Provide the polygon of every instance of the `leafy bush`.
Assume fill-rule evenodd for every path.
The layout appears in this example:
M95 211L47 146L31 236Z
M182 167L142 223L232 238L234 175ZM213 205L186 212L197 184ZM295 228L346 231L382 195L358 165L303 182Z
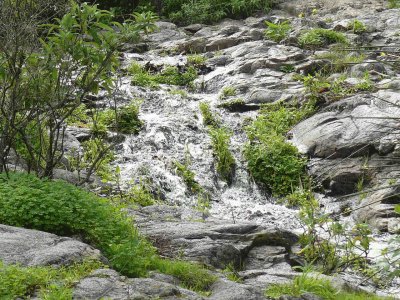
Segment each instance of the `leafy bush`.
M16 299L25 298L30 299L34 292L38 292L41 299L56 299L67 300L72 299L72 288L78 280L87 276L94 270L102 267L102 264L96 261L88 261L81 263L77 263L67 267L53 268L55 267L24 267L16 265L4 265L0 260L0 299Z
M256 120L249 126L246 129L250 142L245 148L244 154L248 162L248 167L255 180L263 185L275 195L280 196L289 194L298 187L305 172L306 160L301 157L296 147L290 144L285 141L285 134L296 124L300 121L312 111L312 106L306 106L300 109L296 107L285 107L283 104L280 103L268 106L265 106Z
M46 231L60 235L79 235L87 242L100 249L109 260L112 266L121 273L128 276L145 276L149 270L160 269L177 276L183 283L192 288L205 287L204 282L210 283L215 281L215 277L196 265L184 262L173 263L162 259L156 255L155 249L149 242L139 235L130 218L107 200L98 197L90 193L77 188L72 185L59 181L40 180L36 176L20 173L10 173L9 178L4 174L0 174L0 223L9 225L36 229ZM201 275L202 277L196 277L191 274Z
M329 45L335 43L339 43L346 44L348 43L347 39L343 33L333 31L328 29L318 28L307 30L301 34L298 40L300 47L305 48L316 48Z
M270 39L276 42L279 42L286 38L288 34L291 30L292 28L288 20L280 23L274 23L267 21L265 22L268 27L265 31L265 34L266 38Z

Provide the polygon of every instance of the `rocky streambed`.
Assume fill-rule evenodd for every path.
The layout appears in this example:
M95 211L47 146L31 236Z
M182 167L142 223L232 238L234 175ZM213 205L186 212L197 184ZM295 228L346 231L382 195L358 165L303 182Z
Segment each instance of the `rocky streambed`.
M269 284L289 282L299 273L292 269L304 262L295 255L298 236L302 231L297 209L286 207L257 185L248 170L242 150L248 141L244 125L257 116L261 105L282 100L304 101L308 95L305 86L292 75L312 73L331 62L320 57L329 48L301 49L296 40L303 30L320 27L344 32L352 44L379 50L366 52L364 59L348 68L346 84L351 87L360 82L360 77L368 72L373 89L367 92L357 92L336 101L326 100L313 115L295 126L288 135L288 140L308 158L308 172L323 188L317 197L326 211L343 223L367 222L373 228L372 257L379 257L381 249L388 245L395 246L392 241L400 229L400 220L394 211L394 205L399 203L399 182L400 84L399 69L379 53L396 52L400 46L400 9L386 9L386 1L285 1L267 15L238 20L226 20L214 26L196 24L181 28L169 22L158 22L159 29L139 45L125 45L122 61L127 68L134 61L156 70L169 66L185 67L194 51L205 59L191 89L162 84L157 89L131 85L131 76L121 78L121 92L117 97L118 105L128 104L132 98L141 98L140 119L145 123L138 135L128 135L117 145L114 166L120 166L122 185L148 179L159 200L159 204L130 211L140 231L151 240L163 256L197 261L220 271L230 264L238 271L241 282L229 281L221 271L217 273L220 278L211 288L211 295L202 296L179 287L179 282L173 277L155 273L146 279L128 279L111 270L99 270L76 285L74 295L75 299L182 299L265 299L263 292ZM101 256L94 249L80 242L48 234L3 226L0 230L0 258L6 262L16 262L28 265L60 265L89 256ZM199 108L201 102L209 103L212 111L232 133L230 149L237 163L230 185L219 176L209 134ZM395 281L387 288L377 288L355 274L347 273L332 279L335 284L395 296L400 295L400 283ZM175 161L183 163L195 174L195 180L210 197L206 209L199 209L199 197L191 192L176 168ZM264 38L265 21L275 22L289 20L293 29L281 43ZM79 145L85 130L70 127L69 145ZM347 26L356 18L367 27L360 35L353 32ZM238 98L240 103L229 111L222 105Z

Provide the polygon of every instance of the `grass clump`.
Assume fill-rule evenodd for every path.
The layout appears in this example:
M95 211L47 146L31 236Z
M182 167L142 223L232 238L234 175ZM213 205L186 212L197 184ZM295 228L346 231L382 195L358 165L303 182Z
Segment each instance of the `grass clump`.
M208 126L212 144L213 152L216 158L216 168L219 175L230 184L232 180L233 175L235 166L235 160L232 154L229 149L230 140L231 134L226 128L221 126L220 120L217 119L213 114L208 103L202 102L199 107L203 117L203 121L204 125Z
M307 30L301 34L298 40L299 46L303 48L316 48L326 46L335 43L347 44L348 43L347 39L343 33L333 31L328 29L317 28L313 29Z
M346 70L350 67L355 64L362 63L365 59L365 55L361 53L350 53L347 51L333 50L326 53L316 55L316 59L322 59L327 60L331 63L321 71L325 74L338 73L342 72Z
M210 128L209 133L211 138L213 150L214 154L216 158L217 167L217 171L221 176L225 180L230 184L232 180L235 164L235 160L232 154L229 149L230 140L231 134L226 128L220 127L222 128Z
M104 266L99 261L87 261L80 263L76 263L70 266L57 268L49 266L44 267L40 266L28 267L17 265L5 265L0 260L0 299L18 299L16 298L30 299L36 291L41 299L56 299L67 300L72 299L73 287L77 281L87 276L93 271Z
M246 145L244 153L248 163L248 167L252 175L256 181L264 185L273 195L278 196L288 195L298 187L305 174L305 170L306 160L300 156L296 147L286 141L285 135L292 127L303 119L313 111L313 106L310 104L300 108L293 106L291 107L282 103L275 104L264 106L256 120L250 125L246 127L246 129L250 142Z
M210 105L209 104L205 102L201 102L199 105L199 108L203 118L203 123L205 126L218 127L220 126L220 121L215 117L211 111Z
M295 297L299 297L304 294L311 293L325 300L377 300L390 299L385 297L379 297L375 295L369 294L362 292L357 292L339 291L335 290L329 280L309 275L309 272L306 272L301 275L295 278L292 283L286 284L278 284L272 285L266 290L265 295L274 299L277 299L281 296L286 295Z
M198 76L196 68L193 66L189 66L181 69L177 67L173 66L168 66L164 68L164 69L157 73L153 73L148 70L143 66L136 62L133 62L128 69L128 71L132 76L132 84L145 87L156 88L161 84L175 85L180 86L189 86Z
M177 274L178 279L189 287L203 286L200 282L216 280L207 271L195 265L185 262L174 263L162 259L157 255L154 247L138 233L131 219L122 211L108 200L102 198L61 181L41 180L32 175L21 173L10 173L8 178L6 174L0 174L0 223L15 226L41 230L64 236L78 235L86 242L101 250L110 262L111 266L124 275L132 277L145 276L149 270L157 270L164 264L169 266L168 272ZM202 274L203 278L198 278L198 284L193 278L192 273ZM185 274L185 270L192 269L191 273Z
M195 179L195 173L188 168L188 164L181 164L180 162L176 161L175 160L174 165L176 169L176 172L183 180L191 193L194 194L199 193L203 191L203 189L200 185Z
M194 55L188 55L187 58L187 63L196 67L199 67L204 65L206 61L206 58L202 55L196 54L192 54Z
M287 36L292 29L291 25L289 21L285 21L280 23L274 23L267 21L265 23L268 27L265 31L265 37L276 42L280 42L287 37Z
M225 99L229 97L236 96L236 88L231 86L227 86L223 88L219 97L221 101L222 100Z

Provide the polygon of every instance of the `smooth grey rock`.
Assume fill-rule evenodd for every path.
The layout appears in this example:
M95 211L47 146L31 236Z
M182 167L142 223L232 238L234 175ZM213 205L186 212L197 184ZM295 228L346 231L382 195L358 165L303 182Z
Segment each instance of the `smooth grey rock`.
M85 259L101 259L100 252L88 245L76 240L69 238L56 236L56 235L44 232L8 226L4 225L0 225L0 259L5 263L10 264L17 263L26 266L35 266L52 265L56 266L63 265L68 265L74 262L79 262Z
M247 285L229 281L225 280L218 280L211 288L212 294L209 300L242 300L246 299L247 300L261 300L265 299L262 293Z
M391 116L400 114L400 108L396 106L379 99L384 99L390 102L396 103L400 103L400 98L397 93L382 91L372 95L357 95L340 101L328 106L325 110L298 124L291 132L294 135L292 141L302 153L306 153L314 157L328 157L332 158L345 157L351 154L354 157L362 156L370 150L375 148L378 141L383 137L393 131L397 123Z

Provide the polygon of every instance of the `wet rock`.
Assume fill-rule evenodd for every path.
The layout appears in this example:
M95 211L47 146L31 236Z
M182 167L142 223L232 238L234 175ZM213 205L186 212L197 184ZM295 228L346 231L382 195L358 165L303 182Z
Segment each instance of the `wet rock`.
M293 137L292 141L299 149L302 153L306 153L314 157L331 157L329 158L345 157L349 155L356 157L362 156L375 148L374 144L397 127L397 122L390 118L394 114L399 114L400 110L397 106L378 99L386 99L395 103L400 102L400 99L396 93L382 91L372 95L357 95L340 101L331 105L321 112L306 120L297 125L292 131Z
M80 262L86 259L101 259L100 251L94 249L90 246L79 241L69 238L56 236L56 235L44 232L8 226L4 225L0 225L0 260L8 264L17 263L26 266L33 266L54 265L52 266L68 265L74 262Z

